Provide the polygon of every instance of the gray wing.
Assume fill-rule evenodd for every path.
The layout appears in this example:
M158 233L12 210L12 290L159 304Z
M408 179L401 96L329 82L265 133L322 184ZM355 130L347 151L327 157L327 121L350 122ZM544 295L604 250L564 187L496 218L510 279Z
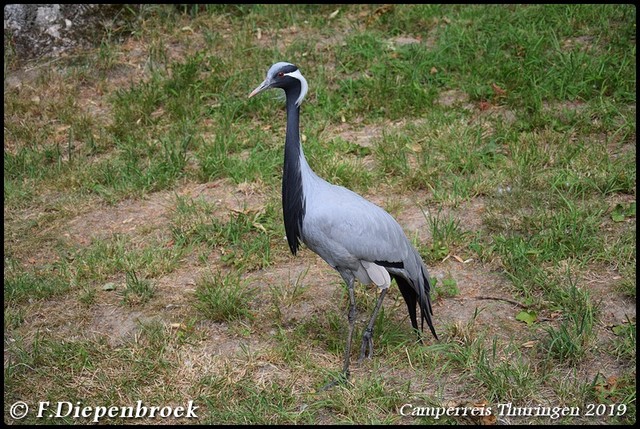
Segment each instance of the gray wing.
M436 339L438 338L433 325L430 295L431 289L429 274L417 250L412 246L401 227L393 217L381 208L353 192L345 188L327 184L316 189L311 200L307 200L308 209L303 224L303 240L308 247L319 255L335 269L349 269L355 272L360 268L360 261L367 261L383 266L396 280L408 307L413 328L418 330L416 304L421 308L421 321L425 321Z
M408 257L412 248L403 230L394 218L381 208L346 188L333 185L314 194L313 200L307 200L307 213L303 225L303 237L305 244L334 267L348 267L355 266L357 260L393 262L402 262Z

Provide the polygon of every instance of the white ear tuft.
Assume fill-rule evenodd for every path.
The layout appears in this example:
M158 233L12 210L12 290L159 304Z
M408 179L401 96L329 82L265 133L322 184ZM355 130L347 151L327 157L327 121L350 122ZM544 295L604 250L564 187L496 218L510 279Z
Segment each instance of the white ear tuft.
M308 90L308 85L306 80L299 70L290 73L286 73L286 75L297 79L300 81L301 87L300 95L296 101L296 105L299 106L303 100Z

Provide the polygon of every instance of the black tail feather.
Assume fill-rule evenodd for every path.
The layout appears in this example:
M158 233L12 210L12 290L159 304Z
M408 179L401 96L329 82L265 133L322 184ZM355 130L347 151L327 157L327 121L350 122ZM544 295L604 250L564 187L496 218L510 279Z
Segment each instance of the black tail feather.
M417 299L417 295L414 290L405 279L399 276L393 275L393 279L394 278L407 305L411 323L414 329L418 330L417 317L417 311L416 307Z
M406 303L412 325L415 330L419 330L417 322L417 311L416 304L419 303L421 311L421 326L420 331L423 331L425 319L431 332L437 341L438 337L433 326L432 317L432 311L429 293L430 293L430 285L427 277L425 275L424 278L426 288L424 297L419 294L409 281L401 276L392 274L392 276L395 280Z

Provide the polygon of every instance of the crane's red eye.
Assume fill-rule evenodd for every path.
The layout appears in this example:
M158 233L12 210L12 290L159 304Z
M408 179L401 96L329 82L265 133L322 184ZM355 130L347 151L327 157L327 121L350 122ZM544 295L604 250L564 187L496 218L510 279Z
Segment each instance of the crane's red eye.
M276 75L279 77L284 77L284 73L282 72L280 72Z

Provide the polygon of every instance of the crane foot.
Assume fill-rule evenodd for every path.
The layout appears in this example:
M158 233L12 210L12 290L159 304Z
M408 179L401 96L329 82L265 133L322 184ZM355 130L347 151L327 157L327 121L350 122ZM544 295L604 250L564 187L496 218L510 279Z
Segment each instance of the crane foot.
M368 328L364 331L360 353L358 361L359 365L365 358L371 359L373 355L373 329Z
M318 390L320 392L328 390L334 387L335 386L345 384L348 382L350 376L350 372L348 370L346 373L342 372L339 376L339 377L328 383Z

